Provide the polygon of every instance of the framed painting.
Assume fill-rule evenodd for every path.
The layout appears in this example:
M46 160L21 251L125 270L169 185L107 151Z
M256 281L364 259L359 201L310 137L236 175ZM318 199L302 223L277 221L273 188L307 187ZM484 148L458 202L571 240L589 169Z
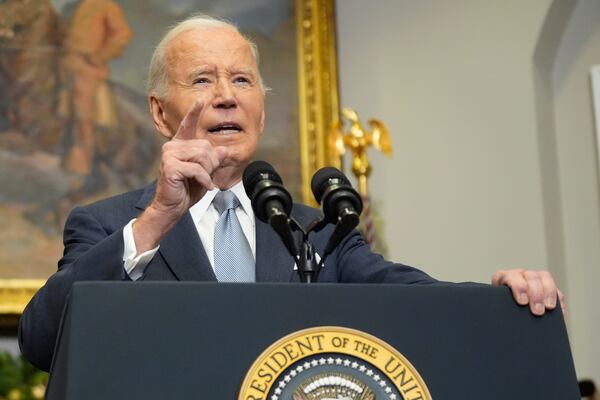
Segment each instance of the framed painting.
M315 171L330 162L326 146L326 133L338 117L338 93L333 0L250 0L242 2L227 0L0 0L0 323L6 326L8 318L18 316L34 293L56 269L56 264L62 253L62 227L70 208L142 186L155 178L161 142L152 125L147 108L145 77L151 53L167 27L193 13L203 13L231 21L259 46L261 75L270 89L266 97L266 126L256 158L269 160L280 173L295 199L311 204L310 178Z

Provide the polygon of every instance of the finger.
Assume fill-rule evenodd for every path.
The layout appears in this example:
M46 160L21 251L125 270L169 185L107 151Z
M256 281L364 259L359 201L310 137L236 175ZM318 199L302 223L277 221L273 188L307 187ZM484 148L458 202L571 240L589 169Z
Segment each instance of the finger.
M173 159L168 162L161 164L160 180L169 186L176 187L187 179L194 179L207 188L213 189L212 179L210 179L210 175L206 173L207 179L199 169L204 170L199 164L185 162L175 159Z
M504 285L504 280L506 276L507 272L502 270L499 270L494 273L492 277L492 284L493 286L497 286Z
M210 174L200 165L196 163L192 162L176 161L176 167L181 176L188 179L192 179L208 190L212 190L215 187L212 181Z
M492 286L508 285L507 282L516 278L522 277L521 275L526 270L522 269L512 269L508 270L500 270L496 271L492 277Z
M206 189L211 190L216 187L213 182L211 176L205 169L201 168L198 164L190 163L185 164L190 164L189 167L193 174L193 179Z
M546 309L553 309L556 307L557 297L558 296L556 284L552 276L549 272L545 271L540 271L539 274L541 282L543 287L544 295L544 304Z
M219 167L230 167L236 165L235 161L230 160L229 157L231 156L231 152L228 147L224 146L218 146L214 148L214 151L219 164Z
M504 271L500 270L495 273L492 278L492 285L497 286L504 285L509 287L516 302L520 305L524 306L529 303L528 290L528 286L527 282L522 274L522 270L514 270Z
M227 147L223 146L218 146L214 148L216 156L219 162L219 164L223 164L226 159L229 155L229 150Z
M192 106L182 121L173 139L184 140L196 139L196 129L199 117L204 104L202 101L198 100Z
M184 141L167 142L163 147L163 157L165 160L176 159L182 161L198 163L204 167L210 175L221 163L218 154L208 141L200 139Z
M528 289L529 305L531 312L536 315L543 315L545 311L544 298L544 288L541 280L540 275L537 271L525 271L523 274L526 280L528 285Z

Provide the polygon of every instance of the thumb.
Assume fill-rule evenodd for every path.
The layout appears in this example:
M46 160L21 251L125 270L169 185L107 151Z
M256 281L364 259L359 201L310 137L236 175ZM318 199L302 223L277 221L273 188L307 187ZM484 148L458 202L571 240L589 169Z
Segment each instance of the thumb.
M219 165L223 166L224 162L227 158L229 155L229 151L228 147L222 146L218 146L214 148L214 150L219 161Z

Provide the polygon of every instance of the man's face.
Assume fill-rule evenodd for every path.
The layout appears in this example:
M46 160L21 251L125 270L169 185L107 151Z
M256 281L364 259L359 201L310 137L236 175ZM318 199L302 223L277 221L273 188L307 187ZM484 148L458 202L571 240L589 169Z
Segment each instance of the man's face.
M160 130L165 136L174 137L180 123L193 104L199 100L203 102L204 106L200 114L196 132L196 138L209 140L213 146L228 146L229 154L224 166L244 168L253 157L264 126L264 94L260 84L258 68L250 47L246 40L234 30L229 28L208 28L185 31L173 38L167 45L165 58L168 78L168 93L161 101L166 128Z

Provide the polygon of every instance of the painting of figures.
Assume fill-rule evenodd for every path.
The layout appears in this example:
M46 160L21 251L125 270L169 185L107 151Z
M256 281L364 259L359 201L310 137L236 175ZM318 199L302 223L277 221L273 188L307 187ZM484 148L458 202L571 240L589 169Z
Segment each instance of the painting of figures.
M154 47L169 26L193 13L202 13L231 21L259 47L261 75L269 89L266 98L266 127L256 159L269 160L281 174L293 197L299 200L301 189L300 157L298 134L298 95L295 8L293 1L268 0L56 0L0 0L0 279L45 279L56 270L56 263L62 253L62 228L70 210L74 207L148 184L155 178L162 140L156 132L149 114L145 84L148 64Z

